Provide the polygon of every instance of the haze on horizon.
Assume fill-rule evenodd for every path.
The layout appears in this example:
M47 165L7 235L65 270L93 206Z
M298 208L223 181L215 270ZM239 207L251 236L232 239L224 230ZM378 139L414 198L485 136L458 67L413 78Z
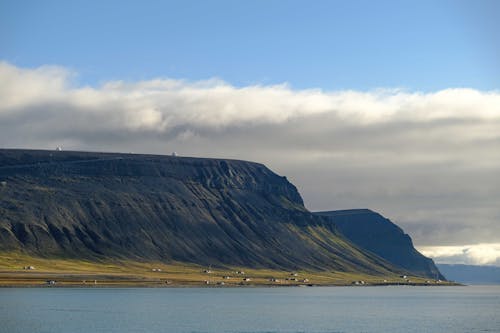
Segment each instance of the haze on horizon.
M438 262L500 265L500 62L499 21L494 17L500 8L495 1L425 1L404 6L395 2L344 1L235 3L222 1L170 3L153 1L146 6L138 2L88 2L69 5L61 0L38 3L2 1L0 11L0 147L86 150L170 154L173 150L185 156L234 158L262 162L297 185L309 210L368 208L386 215L412 236L415 245Z

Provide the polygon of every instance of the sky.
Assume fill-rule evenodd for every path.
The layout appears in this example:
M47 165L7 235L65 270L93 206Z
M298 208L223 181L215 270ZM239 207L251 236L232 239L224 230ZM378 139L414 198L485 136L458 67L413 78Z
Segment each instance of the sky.
M176 150L180 156L220 157L259 161L296 184L309 210L370 208L391 219L411 235L417 248L439 262L500 265L500 2L494 1L94 1L0 1L0 148L47 148L169 154Z

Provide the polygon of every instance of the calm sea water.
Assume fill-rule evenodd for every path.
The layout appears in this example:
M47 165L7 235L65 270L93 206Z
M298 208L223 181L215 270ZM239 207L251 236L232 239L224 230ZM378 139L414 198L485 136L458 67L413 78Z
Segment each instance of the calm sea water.
M50 288L28 289L0 289L0 332L12 333L21 332L105 332L109 333L140 332L267 332L479 332L500 332L500 286L454 287L402 287L326 287L304 288L182 288L148 289L66 289Z

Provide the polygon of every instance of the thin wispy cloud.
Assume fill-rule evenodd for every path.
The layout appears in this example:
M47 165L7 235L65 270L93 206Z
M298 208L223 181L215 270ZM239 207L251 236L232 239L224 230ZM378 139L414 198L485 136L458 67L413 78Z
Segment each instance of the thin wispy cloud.
M0 67L0 145L4 147L85 149L89 150L160 153L178 152L183 155L236 158L263 162L278 173L285 175L298 186L309 208L315 210L367 207L378 211L390 217L412 235L416 244L424 246L500 243L500 176L500 92L453 88L427 93L394 89L384 89L369 91L326 91L318 89L294 89L287 85L257 85L238 87L217 79L196 82L176 79L156 79L134 82L114 81L95 86L78 86L76 73L61 67L49 66L31 69L22 68L3 62Z

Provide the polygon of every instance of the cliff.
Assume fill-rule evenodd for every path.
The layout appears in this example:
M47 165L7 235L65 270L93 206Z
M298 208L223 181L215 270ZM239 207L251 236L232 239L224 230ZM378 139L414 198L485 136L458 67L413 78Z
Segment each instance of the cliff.
M409 235L405 234L403 230L388 219L377 213L367 209L355 209L351 210L343 210L335 211L315 212L316 215L327 217L346 238L364 250L371 252L383 258L394 265L399 267L413 274L431 278L444 280L444 276L439 271L432 259L425 257L416 250Z
M98 259L103 258L130 258L142 260L161 260L165 262L182 262L216 266L233 265L287 269L311 269L388 274L402 270L371 252L364 251L340 235L333 224L326 218L312 214L305 209L297 189L283 177L277 175L261 164L234 160L209 159L149 155L23 150L0 150L0 251L18 251L36 256Z

